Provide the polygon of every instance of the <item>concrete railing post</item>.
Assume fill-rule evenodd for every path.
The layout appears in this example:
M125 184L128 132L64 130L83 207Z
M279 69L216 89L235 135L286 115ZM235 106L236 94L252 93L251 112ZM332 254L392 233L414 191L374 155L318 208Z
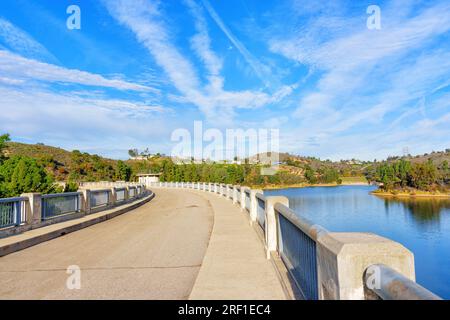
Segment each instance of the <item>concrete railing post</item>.
M37 224L41 222L42 220L42 197L41 193L25 193L20 195L22 196L20 197L27 197L28 199L28 204L27 212L29 213L27 217L25 218L27 219L26 223L29 224Z
M125 200L128 201L130 200L130 185L127 185L125 191Z
M81 206L82 210L85 214L90 214L91 212L91 205L90 201L91 195L91 190L89 189L83 189L78 191L82 193L81 198L82 202Z
M109 198L110 202L109 205L111 206L115 206L115 205L117 201L117 192L116 187L112 187L114 188L111 188L110 197L109 196L110 200Z
M115 187L112 187L109 192L109 204L107 204L111 207L115 206L117 199L115 192L114 194Z
M246 195L245 190L250 189L247 187L241 187L240 201L240 205L242 210L245 210L246 206L245 208L245 201Z
M237 186L233 185L232 192L232 203L235 204L237 203L237 194L238 196Z
M274 206L276 203L280 203L288 207L289 207L289 201L287 197L281 196L270 196L266 197L265 206L265 236L266 256L269 260L271 252L276 251L278 247L277 239L278 221L277 217L275 213Z
M402 274L411 280L415 282L414 258L413 254L401 244L380 236L369 233L325 233L316 240L317 263L319 298L321 300L361 300L365 299L363 278L365 270L370 266L377 264L383 264L393 269Z
M257 217L257 208L258 204L256 196L257 193L263 194L263 191L259 189L251 189L250 192L250 213L249 211L250 218L250 222L252 223L256 221Z

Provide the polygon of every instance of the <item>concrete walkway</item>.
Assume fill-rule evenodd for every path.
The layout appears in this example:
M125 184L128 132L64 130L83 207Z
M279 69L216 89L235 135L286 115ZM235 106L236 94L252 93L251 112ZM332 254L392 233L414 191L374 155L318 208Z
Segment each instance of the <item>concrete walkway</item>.
M134 210L112 219L0 258L0 299L216 299L282 299L286 298L271 262L266 260L263 245L248 221L247 215L229 200L214 194L199 191L174 189L154 189L156 197L150 202ZM67 290L66 282L69 276L66 272L69 265L78 265L81 269L81 290Z
M240 210L237 205L233 205L231 201L226 199L222 196L200 191L193 191L209 200L215 213L214 226L210 241L203 263L189 299L232 299L255 300L261 299L282 300L287 298L283 290L279 279L271 262L265 258L265 253L263 244L249 223L248 213Z

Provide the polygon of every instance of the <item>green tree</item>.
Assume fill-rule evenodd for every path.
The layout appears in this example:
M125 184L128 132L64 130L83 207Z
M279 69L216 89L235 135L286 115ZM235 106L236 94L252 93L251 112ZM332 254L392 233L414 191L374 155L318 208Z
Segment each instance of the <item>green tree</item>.
M139 153L137 149L132 149L128 150L128 153L130 157L136 157L140 154Z
M130 181L130 179L132 172L131 167L124 163L123 161L119 160L117 164L116 175L116 177L120 180L126 181Z
M426 190L430 189L437 179L437 169L435 165L434 165L430 159L425 163L416 163L412 166L411 171L409 175L409 182L412 187L419 189Z
M317 180L316 175L314 169L307 165L305 168L304 176L306 180L310 183L317 183Z
M20 195L21 193L32 192L36 192L49 193L58 191L58 188L53 185L53 177L46 172L44 167L38 163L35 159L27 157L18 156L14 156L3 162L3 163L0 167L0 195L3 197L11 197Z

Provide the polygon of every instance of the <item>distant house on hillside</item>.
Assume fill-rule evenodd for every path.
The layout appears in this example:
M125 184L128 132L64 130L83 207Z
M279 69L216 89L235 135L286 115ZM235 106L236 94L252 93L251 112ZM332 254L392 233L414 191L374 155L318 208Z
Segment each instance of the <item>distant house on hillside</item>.
M147 155L143 156L139 155L139 156L130 157L130 160L140 161L145 160L147 160L153 156L151 155Z
M147 185L154 182L159 182L161 173L141 173L143 174L139 174L135 175L138 177L138 182Z

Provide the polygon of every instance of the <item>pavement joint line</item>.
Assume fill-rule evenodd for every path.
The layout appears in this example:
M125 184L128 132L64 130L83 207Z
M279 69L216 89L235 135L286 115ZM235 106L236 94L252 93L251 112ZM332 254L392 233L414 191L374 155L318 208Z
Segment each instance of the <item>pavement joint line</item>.
M135 270L148 269L171 269L192 268L196 268L201 267L201 263L196 265L192 265L170 266L154 266L132 267L89 267L85 268L81 267L80 270L83 271L110 270L130 270L137 269ZM51 268L47 269L42 269L20 270L0 270L0 273L18 273L37 272L60 271L66 271L68 268Z

